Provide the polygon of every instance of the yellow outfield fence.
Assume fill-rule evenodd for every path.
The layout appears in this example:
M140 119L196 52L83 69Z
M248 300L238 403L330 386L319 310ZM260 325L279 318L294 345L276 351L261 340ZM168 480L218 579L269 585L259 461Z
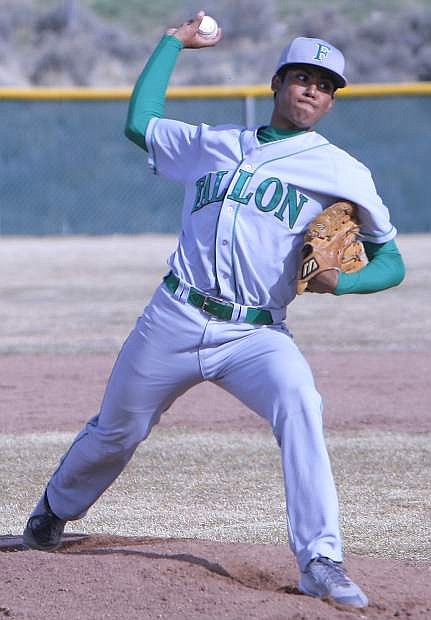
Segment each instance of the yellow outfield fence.
M127 100L130 96L132 88L63 87L59 88L45 87L0 87L0 99L13 100L59 100L63 99L78 100ZM270 87L266 85L246 85L240 86L212 85L210 86L195 86L173 87L168 89L167 97L171 99L217 98L266 97L271 95ZM345 98L403 96L409 95L416 96L431 96L431 82L414 82L412 83L387 83L353 84L337 91L337 97Z
M2 87L0 91L0 160L2 172L0 180L0 234L96 234L162 232L172 233L179 231L181 219L182 187L149 173L146 168L146 154L125 138L124 128L131 88L32 88ZM423 198L429 173L430 149L428 128L431 116L431 82L388 84L354 84L338 91L336 108L318 124L317 129L332 142L363 162L371 169L378 191L391 211L393 221L400 232L431 232L431 212ZM165 112L167 117L193 124L206 123L213 125L234 124L251 127L270 123L274 99L268 85L222 86L170 87Z

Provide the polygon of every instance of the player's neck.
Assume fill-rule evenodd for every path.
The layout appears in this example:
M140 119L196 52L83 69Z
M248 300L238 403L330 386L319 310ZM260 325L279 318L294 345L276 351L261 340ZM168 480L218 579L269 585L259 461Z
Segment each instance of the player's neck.
M283 115L279 113L275 108L271 117L270 123L270 127L272 127L278 131L296 131L310 131L313 129L310 127L300 127L295 124L290 120Z
M275 130L281 132L301 132L312 131L312 127L299 127L289 122L284 123L276 120L277 119L272 118L269 126Z

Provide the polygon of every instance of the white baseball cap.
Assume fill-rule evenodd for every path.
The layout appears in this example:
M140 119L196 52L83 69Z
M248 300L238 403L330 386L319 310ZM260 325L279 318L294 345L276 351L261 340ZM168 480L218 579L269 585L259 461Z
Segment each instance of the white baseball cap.
M335 84L338 88L342 88L346 86L347 80L343 74L345 63L344 56L340 50L326 41L320 39L303 37L297 37L286 47L283 50L276 68L276 72L282 67L286 65L297 64L307 64L317 66L326 70L331 74Z

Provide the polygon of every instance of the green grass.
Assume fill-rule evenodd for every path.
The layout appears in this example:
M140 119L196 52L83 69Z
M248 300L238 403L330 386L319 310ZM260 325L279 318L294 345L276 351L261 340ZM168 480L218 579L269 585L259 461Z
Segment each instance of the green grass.
M306 12L314 10L333 10L335 9L352 18L365 18L371 11L385 11L394 13L403 8L408 4L409 7L430 7L429 0L413 0L407 4L404 0L302 0L279 0L279 5L280 15L285 18L291 17L297 13Z
M168 25L172 20L172 25L177 25L178 15L182 17L185 9L186 3L181 3L176 0L136 0L76 0L78 5L82 7L88 7L95 11L100 16L129 29L137 31L154 27L158 27ZM67 0L29 0L37 9L42 11L60 6Z
M101 532L124 536L149 536L173 538L189 537L224 542L287 544L284 498L279 452L271 432L238 432L195 431L179 427L172 429L155 428L146 446L140 446L126 470L91 510L85 520L68 525L68 530L93 534ZM346 550L356 554L429 563L430 526L428 517L430 509L430 433L399 433L370 430L359 432L329 433L327 440L341 504L342 527ZM44 434L0 435L2 502L0 509L0 528L3 533L20 534L31 509L60 455L68 448L74 434L57 432Z
M149 22L155 24L165 24L169 25L170 19L174 18L173 25L176 25L175 17L179 11L179 3L175 0L159 0L155 2L152 0L128 0L124 2L118 2L118 0L87 0L87 4L102 16L124 24L128 27L136 29L145 21L147 27Z
M175 0L126 0L79 0L81 6L90 7L100 15L134 30L156 26L175 25L178 17L183 18L189 4L186 0L182 2ZM329 10L334 9L353 19L363 19L373 11L386 11L395 12L406 7L406 0L278 0L280 15L282 19L294 21L293 17L314 10ZM38 8L58 6L64 0L31 0ZM430 0L413 0L409 3L410 7L430 7ZM206 3L202 2L203 8Z

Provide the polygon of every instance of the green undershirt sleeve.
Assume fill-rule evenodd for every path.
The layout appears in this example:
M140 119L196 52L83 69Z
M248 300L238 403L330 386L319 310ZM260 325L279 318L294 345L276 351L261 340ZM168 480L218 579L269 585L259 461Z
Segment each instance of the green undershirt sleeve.
M169 81L179 53L183 47L182 41L171 35L164 35L148 61L133 90L129 104L128 115L125 130L125 135L138 145L146 150L145 133L150 119L154 117L162 117L164 110L165 97Z
M402 257L394 240L381 244L377 244L368 242L364 242L364 246L369 262L365 267L358 271L353 273L346 273L340 272L338 282L334 294L339 295L354 293L371 293L386 289L400 284L405 275L405 268Z

